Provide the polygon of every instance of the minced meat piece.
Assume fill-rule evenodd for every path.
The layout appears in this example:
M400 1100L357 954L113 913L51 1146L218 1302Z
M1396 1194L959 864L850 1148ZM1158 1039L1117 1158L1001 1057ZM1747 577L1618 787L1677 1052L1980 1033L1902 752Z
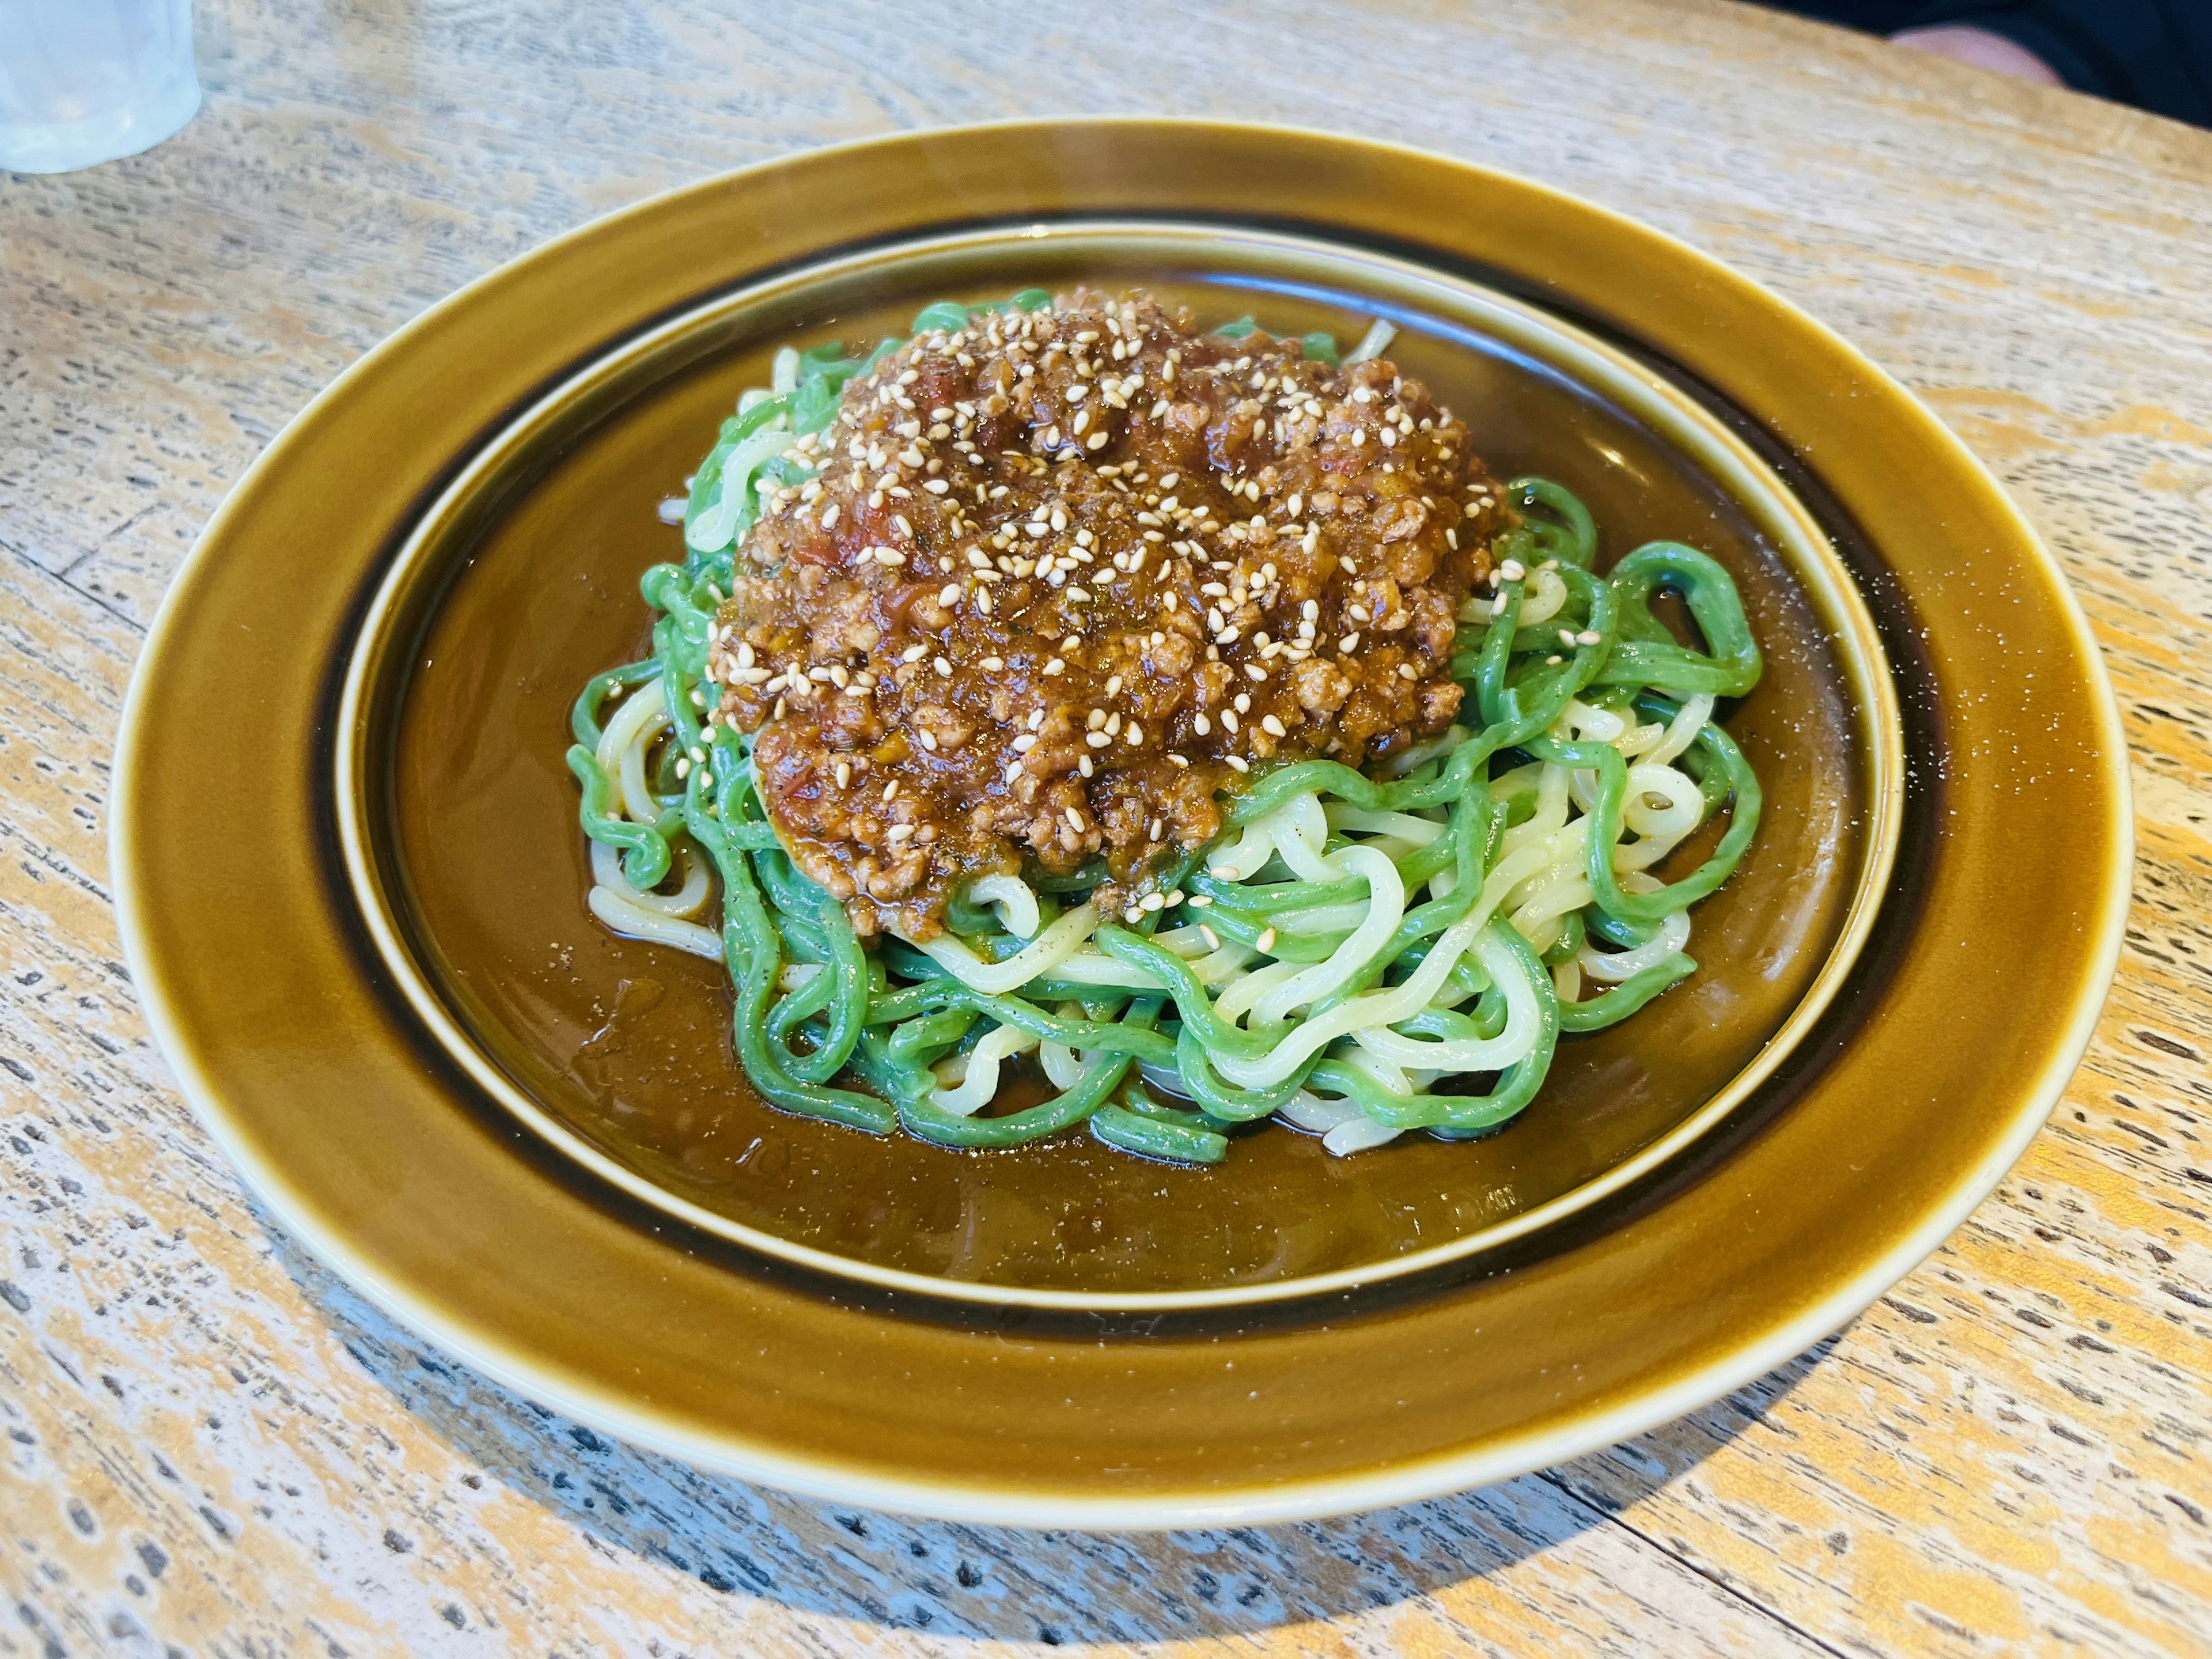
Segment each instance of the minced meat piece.
M951 894L974 877L1032 866L1066 875L1103 856L1109 877L1096 896L1109 909L1134 902L1164 866L1220 833L1223 796L1280 762L1322 754L1355 766L1395 755L1453 722L1462 695L1449 670L1458 613L1512 514L1455 417L1383 360L1332 369L1291 340L1203 334L1147 295L1077 292L1036 313L993 313L957 331L927 331L848 386L834 426L788 452L817 476L770 495L741 550L708 672L725 689L714 718L756 733L755 767L766 807L799 866L845 902L858 930L932 937Z

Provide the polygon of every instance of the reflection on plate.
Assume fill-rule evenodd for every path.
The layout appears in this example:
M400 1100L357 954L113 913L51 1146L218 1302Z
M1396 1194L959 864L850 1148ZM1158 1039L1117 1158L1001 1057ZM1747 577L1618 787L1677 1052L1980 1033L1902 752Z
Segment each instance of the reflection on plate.
M778 1483L903 1509L1095 1525L1310 1513L1437 1491L1571 1455L1714 1395L1832 1329L1929 1250L2019 1152L2075 1060L2112 966L2129 840L2110 695L2063 585L1986 476L1916 403L1816 325L1677 243L1530 185L1413 153L1258 129L1109 121L932 135L808 155L657 200L532 254L434 311L353 371L280 439L223 509L164 612L128 711L116 834L128 945L155 1022L195 1104L289 1225L396 1315L490 1372L611 1431ZM1615 554L1656 535L1706 546L1742 589L1768 669L1729 725L1766 786L1768 817L1740 873L1698 911L1699 975L1623 1025L1565 1047L1540 1099L1508 1133L1336 1161L1304 1135L1252 1136L1210 1172L1132 1161L1079 1136L978 1158L834 1129L761 1107L727 1056L728 994L717 966L609 937L582 910L586 873L562 751L574 685L637 647L636 574L673 546L655 513L717 417L794 335L860 337L948 292L965 297L1077 279L1144 283L1213 315L1350 335L1378 313L1403 331L1392 352L1467 421L1497 475L1541 471L1586 496ZM1279 224L1249 223L1240 180L1286 179Z

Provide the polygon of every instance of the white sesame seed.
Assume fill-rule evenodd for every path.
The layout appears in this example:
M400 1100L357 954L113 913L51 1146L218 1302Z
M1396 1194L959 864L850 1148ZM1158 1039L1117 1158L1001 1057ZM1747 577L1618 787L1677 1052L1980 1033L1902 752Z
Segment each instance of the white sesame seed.
M919 732L919 738L924 748L931 752L937 752L939 746L938 741L933 733L925 727Z
M1071 806L1065 809L1065 816L1071 827L1079 832L1084 829L1084 820L1076 808Z
M1277 933L1275 928L1271 926L1263 931L1255 942L1255 948L1263 952L1273 951L1277 941Z
M1263 717L1261 723L1262 729L1276 738L1282 738L1287 735L1285 726L1278 717L1271 714Z
M895 844L902 842L912 836L915 832L915 826L900 823L890 827L887 833L887 840Z

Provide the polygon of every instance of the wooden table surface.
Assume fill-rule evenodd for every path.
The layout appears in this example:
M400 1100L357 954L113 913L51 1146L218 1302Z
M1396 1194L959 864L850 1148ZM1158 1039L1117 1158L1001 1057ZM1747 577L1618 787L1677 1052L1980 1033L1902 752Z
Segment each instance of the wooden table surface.
M748 6L737 0L202 0L203 113L154 154L65 178L0 175L0 1654L932 1654L1042 1649L1269 1653L2212 1651L2212 137L1732 5L1607 0L1183 6L910 0ZM280 424L337 372L431 301L554 233L672 185L828 140L982 118L1100 110L1254 117L1404 140L1516 170L1630 212L1718 253L1839 328L1922 394L2001 475L2068 568L2109 659L2133 747L2141 854L2120 980L2083 1070L2027 1158L1936 1257L1838 1336L1730 1399L1607 1453L1474 1494L1325 1524L1145 1536L1020 1533L856 1513L748 1487L605 1442L413 1342L306 1256L249 1199L168 1084L118 958L106 842L109 761L118 705L152 611L211 507Z

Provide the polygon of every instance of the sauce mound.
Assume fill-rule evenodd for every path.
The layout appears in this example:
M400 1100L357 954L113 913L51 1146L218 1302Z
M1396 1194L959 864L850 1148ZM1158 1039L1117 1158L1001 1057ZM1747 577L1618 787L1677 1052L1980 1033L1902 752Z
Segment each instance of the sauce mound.
M1276 763L1319 755L1355 766L1390 757L1452 724L1463 695L1449 672L1458 613L1512 514L1455 418L1384 360L1332 368L1291 340L1203 334L1147 295L1077 292L1040 311L981 313L961 330L926 331L847 386L835 424L787 453L816 476L765 496L717 623L709 675L724 688L714 718L755 734L755 769L765 806L798 866L844 902L859 932L935 935L951 896L974 878L1031 868L1066 876L1103 860L1102 908L1126 907L1223 827L1220 799Z

